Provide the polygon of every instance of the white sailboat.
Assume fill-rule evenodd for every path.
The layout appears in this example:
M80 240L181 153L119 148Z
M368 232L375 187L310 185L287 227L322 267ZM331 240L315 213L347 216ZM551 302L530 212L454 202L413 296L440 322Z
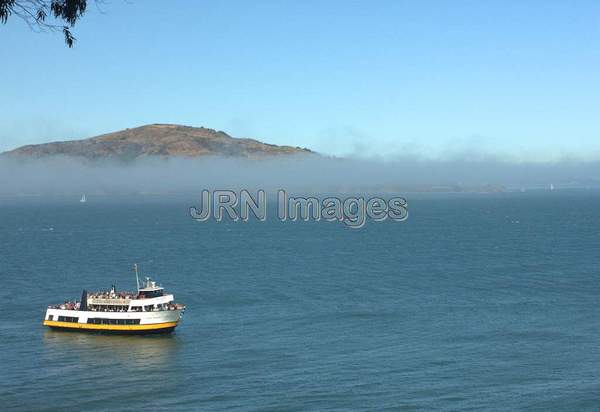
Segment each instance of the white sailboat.
M80 200L80 203L86 203L87 201L86 196L87 195L83 194Z

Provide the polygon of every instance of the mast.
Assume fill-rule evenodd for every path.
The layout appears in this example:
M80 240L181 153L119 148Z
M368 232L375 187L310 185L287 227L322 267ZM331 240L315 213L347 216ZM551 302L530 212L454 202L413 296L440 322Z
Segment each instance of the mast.
M137 263L135 263L134 266L134 268L136 276L136 284L138 295L139 293L139 285L138 268Z

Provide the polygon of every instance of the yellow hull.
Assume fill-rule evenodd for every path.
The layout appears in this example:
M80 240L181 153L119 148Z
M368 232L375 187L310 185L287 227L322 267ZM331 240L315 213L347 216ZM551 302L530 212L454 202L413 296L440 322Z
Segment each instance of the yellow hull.
M50 327L83 330L106 331L112 331L129 332L138 331L142 332L147 331L156 331L173 329L177 326L178 322L168 322L151 324L133 325L118 325L96 324L79 323L44 320L43 324Z

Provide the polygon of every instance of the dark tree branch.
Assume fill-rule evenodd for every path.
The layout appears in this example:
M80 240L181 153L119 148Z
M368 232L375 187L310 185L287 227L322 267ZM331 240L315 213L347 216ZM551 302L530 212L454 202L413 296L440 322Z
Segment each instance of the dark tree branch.
M62 31L67 46L71 48L76 40L71 31L71 29L86 11L88 0L0 0L0 23L7 23L8 19L13 15L25 21L32 30L37 32L49 30L52 31ZM50 15L54 22L46 21ZM99 0L94 0L97 4Z

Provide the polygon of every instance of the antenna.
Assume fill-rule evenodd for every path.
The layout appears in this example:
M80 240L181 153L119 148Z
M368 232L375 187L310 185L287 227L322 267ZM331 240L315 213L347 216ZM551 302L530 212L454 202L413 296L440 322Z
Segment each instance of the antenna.
M138 295L139 293L139 283L138 270L138 266L136 262L134 265L134 268L136 276L136 284Z

